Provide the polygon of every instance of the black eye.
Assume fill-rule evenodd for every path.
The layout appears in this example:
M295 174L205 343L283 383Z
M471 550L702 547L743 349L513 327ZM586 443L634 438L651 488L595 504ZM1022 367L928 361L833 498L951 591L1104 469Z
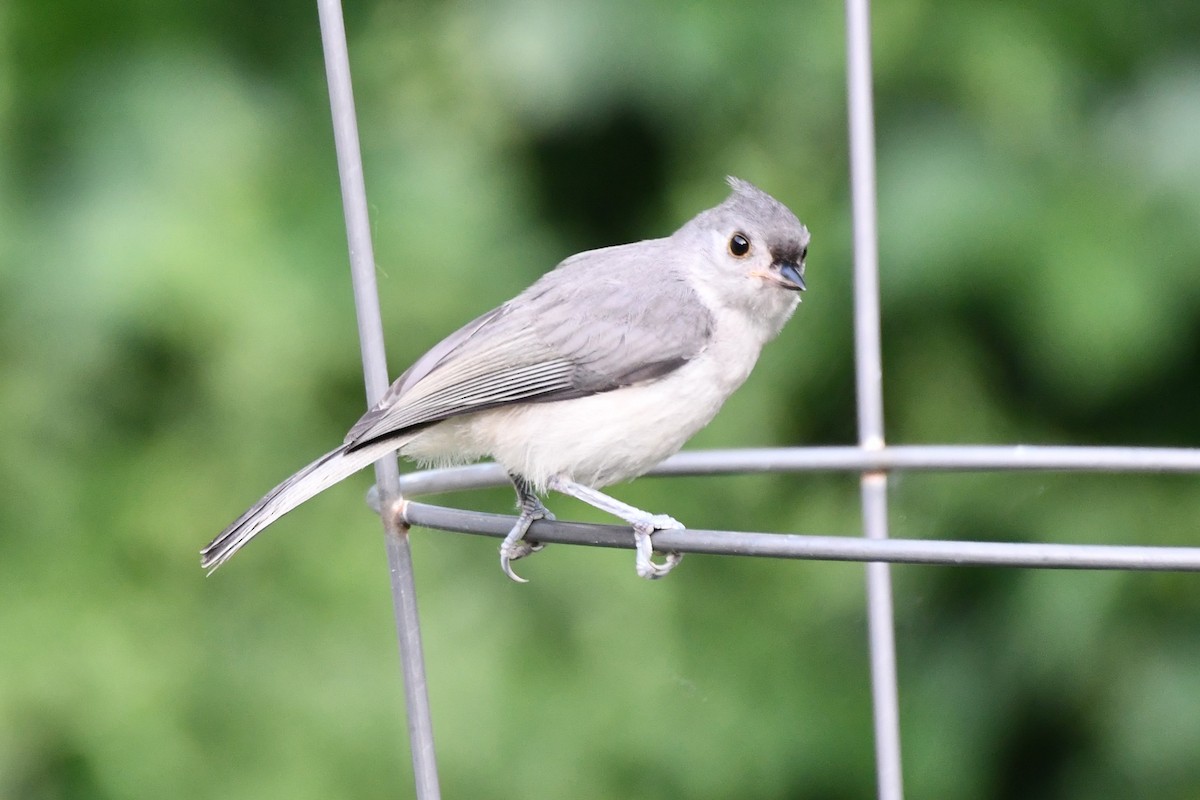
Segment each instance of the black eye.
M729 240L728 248L730 253L736 257L743 257L750 251L750 243L747 237L741 233L735 233Z
M806 261L808 249L807 246L802 249L800 258L801 262Z

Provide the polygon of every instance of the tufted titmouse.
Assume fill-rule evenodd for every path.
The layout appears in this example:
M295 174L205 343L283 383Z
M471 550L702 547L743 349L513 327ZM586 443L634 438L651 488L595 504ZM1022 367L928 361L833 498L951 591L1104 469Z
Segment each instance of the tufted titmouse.
M572 255L512 300L465 325L416 361L350 430L343 444L280 483L202 550L202 567L216 569L272 522L311 497L393 451L423 463L465 463L489 456L506 469L516 490L520 515L500 547L501 567L510 578L521 581L509 564L539 547L523 538L533 520L552 517L537 496L550 490L570 495L629 522L635 533L638 575L659 578L676 566L682 555L670 552L663 563L653 562L651 536L655 530L684 527L671 517L647 513L602 494L597 488L638 476L677 450L710 420L751 371L763 345L777 334L800 302L810 233L788 208L746 181L728 178L732 193L724 203L697 215L670 236Z

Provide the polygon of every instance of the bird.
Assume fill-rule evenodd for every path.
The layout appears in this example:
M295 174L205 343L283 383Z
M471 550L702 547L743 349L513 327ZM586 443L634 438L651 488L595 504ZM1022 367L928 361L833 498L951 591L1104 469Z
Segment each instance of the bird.
M697 214L669 236L591 250L568 257L512 299L464 325L421 356L349 430L343 443L279 483L201 550L201 565L211 574L274 521L327 488L393 452L424 465L464 464L490 457L505 469L516 492L518 517L500 547L500 567L513 581L524 582L511 564L542 547L524 537L534 520L555 518L540 500L549 491L572 496L626 522L633 528L638 576L659 579L678 565L683 555L671 551L654 560L653 533L685 527L671 516L643 511L599 491L606 486L635 478L680 449L689 438L711 421L726 400L749 376L765 343L776 337L801 302L810 232L788 207L746 180L728 177L730 193L723 203Z

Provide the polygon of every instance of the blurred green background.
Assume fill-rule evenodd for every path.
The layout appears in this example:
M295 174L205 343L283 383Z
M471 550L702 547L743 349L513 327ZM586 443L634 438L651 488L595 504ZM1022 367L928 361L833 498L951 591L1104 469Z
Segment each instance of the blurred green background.
M315 5L303 2L7 0L0 8L0 798L377 798L410 796L411 778L382 533L361 500L370 479L360 475L295 512L210 580L199 570L197 549L278 480L339 441L364 404ZM932 1L879 2L874 14L887 424L894 443L1200 444L1200 3ZM842 8L836 3L350 2L347 20L392 373L464 321L504 300L572 251L666 233L725 196L725 174L749 178L790 205L813 230L805 303L740 393L692 446L844 444L855 440ZM416 530L413 537L443 791L453 798L865 798L874 792L861 565L690 557L667 582L638 581L630 553L554 546L522 566L526 587L502 578L493 540ZM1200 586L1194 576L904 567L894 570L906 785L912 798L1200 798ZM1197 476L916 475L893 481L893 536L1195 545L1200 528ZM857 485L852 475L641 480L614 493L697 526L857 535ZM512 496L499 489L449 501L504 512ZM560 518L604 520L573 501L552 497Z

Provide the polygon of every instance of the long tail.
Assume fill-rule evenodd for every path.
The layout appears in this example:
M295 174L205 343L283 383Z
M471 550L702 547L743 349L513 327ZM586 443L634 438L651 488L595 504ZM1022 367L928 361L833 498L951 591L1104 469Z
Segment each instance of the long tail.
M326 454L283 481L231 524L201 551L201 566L209 570L209 574L224 563L261 531L297 506L321 492L371 464L403 444L403 440L386 439L348 450L345 445Z

